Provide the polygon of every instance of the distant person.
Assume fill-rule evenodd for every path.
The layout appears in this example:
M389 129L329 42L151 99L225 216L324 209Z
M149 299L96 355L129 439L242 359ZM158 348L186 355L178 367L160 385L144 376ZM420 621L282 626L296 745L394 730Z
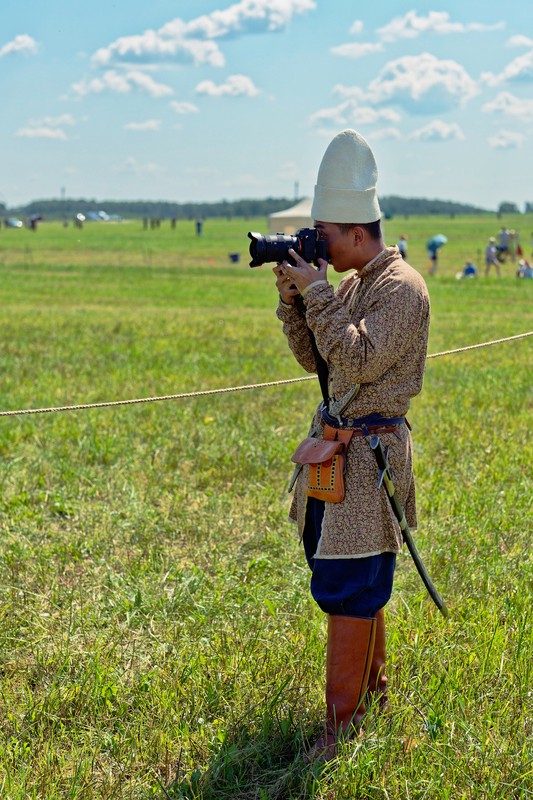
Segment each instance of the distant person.
M437 272L438 264L438 257L440 248L447 243L447 238L441 234L437 234L428 241L426 245L429 260L428 271L429 275L433 275Z
M485 276L489 276L490 269L493 265L498 276L500 278L500 263L498 255L498 250L496 244L496 240L494 237L490 237L489 241L485 250Z
M516 272L516 277L521 278L533 278L533 269L527 260L522 259L518 262L518 266Z
M195 224L196 226L196 235L198 236L202 236L203 232L203 222L201 219L197 219Z
M472 261L468 259L462 272L458 273L456 277L461 278L473 278L477 277L478 271L477 273L477 268Z
M512 263L515 263L517 256L518 258L522 257L523 253L519 240L519 232L511 229L509 240L509 252Z
M434 246L430 247L428 246L427 251L428 249L428 254L429 262L428 271L430 275L434 275L437 271L438 265L438 248Z
M509 254L510 231L503 225L498 235L498 239L497 252L499 256L500 261L506 262Z
M408 238L406 234L401 234L398 242L397 246L403 259L407 261L407 238Z

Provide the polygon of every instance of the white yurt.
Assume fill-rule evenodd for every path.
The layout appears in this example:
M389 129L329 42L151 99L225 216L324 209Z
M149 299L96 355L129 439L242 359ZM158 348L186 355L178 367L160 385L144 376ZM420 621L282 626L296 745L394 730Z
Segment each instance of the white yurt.
M270 234L280 233L293 234L299 229L313 227L313 221L310 215L312 202L311 198L304 198L295 205L288 209L273 213L269 217L269 228Z

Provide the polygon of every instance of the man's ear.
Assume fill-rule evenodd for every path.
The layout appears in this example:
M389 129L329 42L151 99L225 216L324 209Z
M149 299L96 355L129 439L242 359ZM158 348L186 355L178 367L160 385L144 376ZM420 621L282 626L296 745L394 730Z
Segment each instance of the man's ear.
M363 228L359 226L354 226L352 230L352 235L353 241L356 246L360 246L364 242L365 236L365 232Z

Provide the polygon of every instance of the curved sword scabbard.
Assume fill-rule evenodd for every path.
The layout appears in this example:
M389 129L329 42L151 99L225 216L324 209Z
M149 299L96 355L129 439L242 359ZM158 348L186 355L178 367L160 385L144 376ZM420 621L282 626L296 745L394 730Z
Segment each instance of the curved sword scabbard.
M397 495L393 480L392 470L388 461L388 447L384 450L378 435L365 436L375 456L379 470L378 487L384 486L394 514L399 524L405 542L420 576L427 590L438 609L444 616L448 617L448 610L436 587L430 577L417 549L405 517L405 513Z

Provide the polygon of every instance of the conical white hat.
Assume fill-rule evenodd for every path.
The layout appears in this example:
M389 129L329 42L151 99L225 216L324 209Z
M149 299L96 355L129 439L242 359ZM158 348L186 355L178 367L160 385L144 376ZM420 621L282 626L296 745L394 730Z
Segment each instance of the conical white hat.
M364 137L354 130L348 129L338 134L331 142L326 150L319 168L311 212L312 218L317 221L339 223L367 223L379 220L381 215L376 192L377 172L377 165L371 149Z

